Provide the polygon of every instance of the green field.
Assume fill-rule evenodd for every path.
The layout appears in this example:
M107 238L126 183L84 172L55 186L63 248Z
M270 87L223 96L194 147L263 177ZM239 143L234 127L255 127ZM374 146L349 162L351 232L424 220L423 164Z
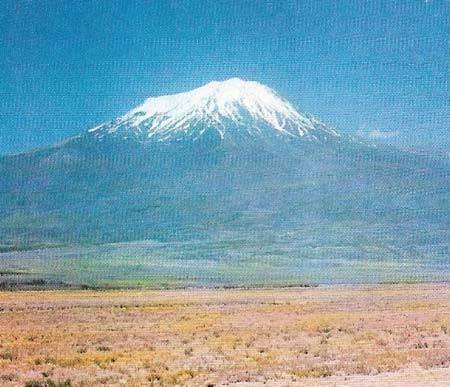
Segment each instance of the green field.
M141 242L54 248L26 251L7 252L0 254L0 284L1 288L84 287L116 288L125 287L254 286L290 286L345 283L349 284L362 283L416 282L427 281L448 281L450 277L448 258L448 246L434 246L427 249L423 247L408 255L398 249L367 246L358 249L354 247L304 247L295 252L286 251L276 246L261 246L257 254L254 246L237 241L223 242L160 243L149 241ZM361 249L364 249L364 259L360 259Z

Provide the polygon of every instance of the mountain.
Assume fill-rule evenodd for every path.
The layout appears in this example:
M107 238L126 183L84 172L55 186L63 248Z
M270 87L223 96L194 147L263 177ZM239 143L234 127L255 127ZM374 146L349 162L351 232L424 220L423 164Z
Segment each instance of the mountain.
M385 258L441 262L448 258L450 215L450 167L447 161L364 142L333 129L311 116L301 113L273 90L256 82L232 79L222 82L214 82L185 93L152 98L118 118L100 125L62 143L28 153L0 158L0 178L3 183L0 199L0 243L4 251L59 246L80 246L142 241L151 241L162 246L165 258L198 259L227 263L252 261L255 265L289 266L289 273L299 273L301 267L332 267L343 258L347 264L366 262L366 269Z
M198 141L207 136L242 147L242 141L266 141L272 138L303 138L309 141L317 141L332 137L339 137L338 133L313 118L301 114L290 104L269 88L256 82L245 81L236 78L221 82L212 82L190 92L147 99L143 104L117 119L89 130L97 139L112 136L124 139L131 139L144 144L158 142L171 143L181 141Z

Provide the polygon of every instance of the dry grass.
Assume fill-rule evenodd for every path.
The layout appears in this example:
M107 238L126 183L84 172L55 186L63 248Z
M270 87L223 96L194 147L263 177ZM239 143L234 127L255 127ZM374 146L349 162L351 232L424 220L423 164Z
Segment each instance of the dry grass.
M6 387L27 386L50 387L86 387L109 386L113 387L200 386L264 386L345 385L353 380L359 385L390 385L394 382L400 385L409 378L408 385L444 385L450 378L450 285L391 285L364 287L331 287L304 289L119 291L76 291L0 292L0 385Z

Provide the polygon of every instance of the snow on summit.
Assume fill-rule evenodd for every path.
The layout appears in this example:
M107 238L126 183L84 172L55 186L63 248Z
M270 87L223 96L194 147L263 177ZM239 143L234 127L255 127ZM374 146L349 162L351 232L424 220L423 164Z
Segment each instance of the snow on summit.
M109 134L144 141L179 141L186 138L196 140L205 134L213 132L219 135L221 139L233 138L245 136L252 138L272 136L303 137L316 140L324 135L337 136L335 131L326 127L315 119L302 115L289 103L268 87L257 82L233 78L222 82L214 81L193 90L182 93L149 98L142 104L117 119L88 131L99 137Z

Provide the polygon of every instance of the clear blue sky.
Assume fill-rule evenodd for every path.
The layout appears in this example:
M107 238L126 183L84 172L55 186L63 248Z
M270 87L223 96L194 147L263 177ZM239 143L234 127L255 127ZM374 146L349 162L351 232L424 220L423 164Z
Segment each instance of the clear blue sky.
M400 146L450 145L450 2L445 0L400 0L370 1L326 0L270 1L258 0L154 1L132 0L85 1L73 0L3 0L0 15L0 153L13 153L56 142L124 113L147 97L187 90L207 82L235 77L260 81L275 89L299 108L346 132L357 133Z

